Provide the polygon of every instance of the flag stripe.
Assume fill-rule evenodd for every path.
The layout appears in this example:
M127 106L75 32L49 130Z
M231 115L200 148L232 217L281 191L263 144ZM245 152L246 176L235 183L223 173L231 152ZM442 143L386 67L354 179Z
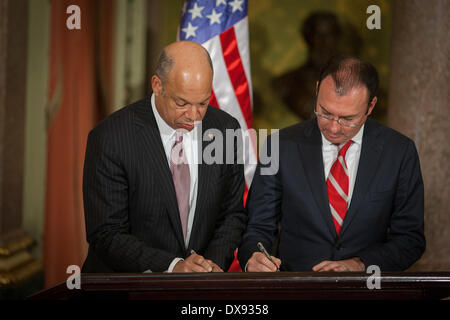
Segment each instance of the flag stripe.
M217 36L202 44L209 51L214 67L214 75L213 84L214 96L217 103L217 107L227 112L237 119L243 130L247 130L248 128L243 114L233 88L225 63L222 53L220 41L219 37ZM245 171L245 180L248 188L251 184L256 166L256 143L253 143L252 148L244 151Z
M222 47L223 56L227 69L230 78L242 112L248 128L252 128L252 117L250 103L250 99L249 86L242 62L237 44L236 36L234 26L221 34L220 39Z
M216 100L219 108L227 112L237 119L243 128L247 129L246 123L240 108L231 83L222 54L220 41L218 36L217 36L202 44L209 52L213 63L214 69L213 88Z
M246 0L241 1L225 2L220 1L186 0L182 10L180 29L176 39L196 41L204 46L209 52L213 63L214 70L213 91L210 104L227 112L238 120L245 135L252 126L252 103L253 99L251 87L250 58L247 9L248 5ZM246 186L250 187L256 166L257 156L257 146L255 136L250 133L250 143L244 141L244 170ZM213 22L212 15L218 15L218 22Z
M250 90L249 89L251 103L250 106L253 110L253 94L251 89L252 87L252 82L250 64L250 53L249 44L248 21L248 17L246 17L237 23L236 23L234 27L239 51L245 72L249 86Z

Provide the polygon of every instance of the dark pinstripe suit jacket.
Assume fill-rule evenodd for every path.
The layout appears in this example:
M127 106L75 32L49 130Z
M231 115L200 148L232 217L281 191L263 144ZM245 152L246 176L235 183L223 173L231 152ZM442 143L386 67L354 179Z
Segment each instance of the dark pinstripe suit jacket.
M116 112L97 125L89 134L84 166L83 189L86 227L89 251L83 267L83 272L141 272L150 269L154 272L166 271L173 258L188 256L191 249L218 264L223 270L227 270L233 259L233 251L239 246L247 218L243 206L244 176L242 164L199 164L197 205L189 245L185 248L175 192L169 167L151 105L150 96ZM213 107L209 106L202 122L202 131L212 128L220 130L225 138L225 128L239 129L238 121L225 112ZM204 141L201 146L205 148L212 141ZM238 153L235 147L235 159Z

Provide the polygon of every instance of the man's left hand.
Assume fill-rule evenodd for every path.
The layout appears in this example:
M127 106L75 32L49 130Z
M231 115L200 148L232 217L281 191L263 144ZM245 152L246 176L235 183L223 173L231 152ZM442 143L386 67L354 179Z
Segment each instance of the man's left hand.
M318 264L313 267L313 271L324 272L335 272L358 271L365 271L365 266L359 258L351 258L351 259L336 261L324 261Z
M212 266L212 271L210 272L224 272L217 264L212 261L208 259L205 260Z

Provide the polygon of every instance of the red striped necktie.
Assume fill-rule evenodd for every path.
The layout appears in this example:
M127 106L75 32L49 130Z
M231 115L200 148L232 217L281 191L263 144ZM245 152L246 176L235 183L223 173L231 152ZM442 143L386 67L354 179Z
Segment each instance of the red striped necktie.
M337 158L333 164L327 179L327 189L331 212L337 235L339 235L347 210L349 186L349 177L345 157L346 153L353 141L350 140L339 150Z

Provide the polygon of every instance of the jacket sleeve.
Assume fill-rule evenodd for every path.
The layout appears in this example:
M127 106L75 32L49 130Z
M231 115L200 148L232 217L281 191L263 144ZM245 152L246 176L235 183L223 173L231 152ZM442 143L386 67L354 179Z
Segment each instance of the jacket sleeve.
M116 272L143 272L150 269L154 272L165 271L176 256L165 251L150 247L136 237L130 234L129 211L129 188L127 174L120 156L106 131L97 129L92 130L88 137L83 176L83 192L87 240L91 249L105 264Z
M271 142L278 140L271 139L279 136L272 134L266 141L265 146L267 154L271 154L270 161L262 161L261 156L256 169L249 194L247 200L246 208L248 212L248 219L249 219L242 243L238 251L238 259L242 269L244 271L248 261L254 252L258 251L256 243L261 242L267 250L271 249L278 231L278 223L280 219L281 211L282 185L280 180L279 163L279 157L272 154ZM271 169L276 167L276 171Z
M385 242L370 247L363 250L357 254L364 263L367 268L370 265L376 265L380 267L381 271L400 271L405 270L421 257L425 249L426 243L424 233L424 188L418 155L414 144L410 139L400 169L398 183L394 201L394 210L391 216L388 234Z

